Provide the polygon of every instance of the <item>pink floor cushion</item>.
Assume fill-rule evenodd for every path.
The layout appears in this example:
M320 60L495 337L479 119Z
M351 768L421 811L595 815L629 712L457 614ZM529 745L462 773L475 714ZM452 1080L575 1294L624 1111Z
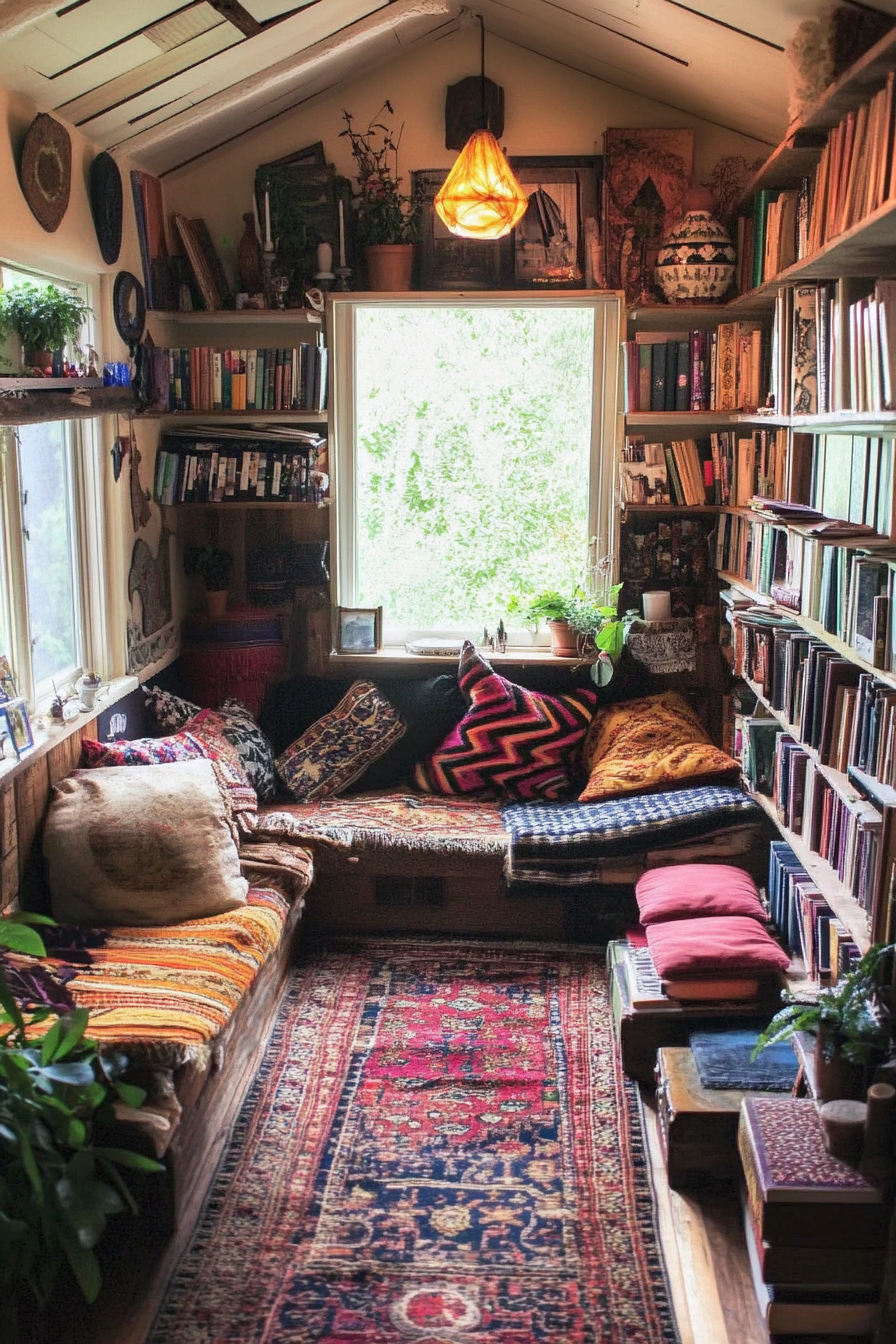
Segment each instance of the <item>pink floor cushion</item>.
M765 923L767 916L754 881L748 873L730 864L679 864L650 870L639 878L635 890L641 924L646 925L675 920L714 916L746 916Z
M690 919L649 925L646 930L649 949L658 974L664 979L680 979L684 977L714 975L729 976L733 974L759 976L785 970L790 962L788 955L754 918L742 916L722 916Z

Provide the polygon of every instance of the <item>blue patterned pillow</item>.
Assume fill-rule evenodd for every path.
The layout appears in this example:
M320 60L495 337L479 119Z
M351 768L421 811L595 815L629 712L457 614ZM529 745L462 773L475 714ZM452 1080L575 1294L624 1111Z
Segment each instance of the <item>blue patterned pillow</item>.
M337 794L346 788L404 735L405 725L399 714L373 682L359 680L354 683L336 707L320 719L280 755L275 762L278 775L293 798L300 802Z

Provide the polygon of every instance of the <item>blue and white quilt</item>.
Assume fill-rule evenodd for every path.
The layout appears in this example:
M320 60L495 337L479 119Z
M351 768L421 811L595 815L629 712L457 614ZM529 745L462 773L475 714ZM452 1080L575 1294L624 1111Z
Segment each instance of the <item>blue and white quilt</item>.
M602 802L512 803L501 808L502 822L511 839L505 870L508 883L526 885L577 886L599 881L601 860L674 844L743 825L760 824L765 818L760 806L737 786L706 785L687 789L639 795Z

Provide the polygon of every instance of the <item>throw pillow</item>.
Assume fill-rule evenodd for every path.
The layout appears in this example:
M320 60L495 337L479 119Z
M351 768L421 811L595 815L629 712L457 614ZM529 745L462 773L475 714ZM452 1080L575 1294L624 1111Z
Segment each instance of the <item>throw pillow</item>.
M164 733L173 733L181 729L190 718L200 711L200 706L160 688L147 685L142 685L146 706L157 727Z
M646 697L600 710L596 714L585 745L585 761L589 776L588 783L578 798L582 801L615 798L630 793L645 793L673 788L678 784L692 786L739 774L739 763L714 745L694 712L677 692L667 691L659 695Z
M765 924L767 916L754 881L748 873L729 864L678 864L650 870L640 876L634 889L642 926L672 920L709 916L747 916Z
M243 769L259 800L266 803L276 796L277 787L273 747L252 714L241 702L235 699L226 699L218 712L223 718L222 730L225 737L238 752ZM175 733L186 726L193 717L201 712L201 707L159 688L143 686L147 706L157 726L165 733Z
M417 765L414 782L426 792L459 795L479 793L522 800L562 798L580 772L581 747L591 718L596 696L588 690L552 695L531 691L504 679L477 652L468 640L461 649L458 682L469 708L438 748Z
M174 763L200 758L209 759L205 745L190 733L179 733L168 737L102 742L87 738L81 739L82 759L85 768L137 766Z
M372 682L359 680L355 682L334 709L305 732L275 761L278 774L292 797L299 801L308 801L340 793L359 777L373 761L384 754L405 733L405 726L395 709Z
M220 914L245 904L248 885L240 873L239 858L211 761L198 760L152 766L139 772L128 768L75 771L55 785L42 840L55 919L63 923L89 924L162 925Z
M664 979L678 979L695 976L765 975L786 969L791 961L788 955L755 919L742 916L699 918L648 925L646 932L648 946L658 974Z

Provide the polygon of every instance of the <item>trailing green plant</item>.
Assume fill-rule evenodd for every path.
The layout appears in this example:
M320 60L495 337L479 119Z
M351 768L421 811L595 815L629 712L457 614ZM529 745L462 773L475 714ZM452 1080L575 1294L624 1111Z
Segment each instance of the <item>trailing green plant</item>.
M379 119L385 111L394 116L392 104L387 100L362 133L354 128L352 115L343 109L346 129L340 132L340 137L348 136L357 168L358 191L353 202L356 217L358 238L361 245L380 245L413 243L419 236L422 213L422 201L417 197L401 191L402 179L398 172L398 154L403 125L394 139L390 127Z
M814 1002L793 998L778 1012L758 1039L753 1056L766 1047L785 1040L802 1031L815 1035L824 1032L825 1047L833 1052L838 1047L848 1062L858 1065L869 1065L885 1056L891 1044L891 1015L882 993L896 945L875 944L865 953L853 969L838 979L836 985L821 991Z
M222 591L228 587L233 567L233 553L209 544L201 547L191 547L184 550L183 567L186 575L198 575L203 579L206 591Z
M42 350L55 351L76 340L92 310L72 293L63 291L51 283L42 288L24 280L18 285L0 291L0 333L4 338L13 332L17 334L27 352Z
M116 1098L131 1107L143 1104L144 1090L120 1081L128 1060L120 1054L101 1056L95 1043L86 1037L88 1010L77 1008L61 979L38 962L22 962L4 955L3 949L35 958L47 955L36 925L55 923L43 915L21 914L0 918L0 1300L12 1301L24 1285L44 1307L64 1264L68 1264L86 1300L95 1300L102 1280L95 1248L105 1232L108 1217L127 1209L136 1214L137 1206L120 1170L159 1172L163 1165L131 1150L95 1144L95 1130L113 1122L112 1103Z

